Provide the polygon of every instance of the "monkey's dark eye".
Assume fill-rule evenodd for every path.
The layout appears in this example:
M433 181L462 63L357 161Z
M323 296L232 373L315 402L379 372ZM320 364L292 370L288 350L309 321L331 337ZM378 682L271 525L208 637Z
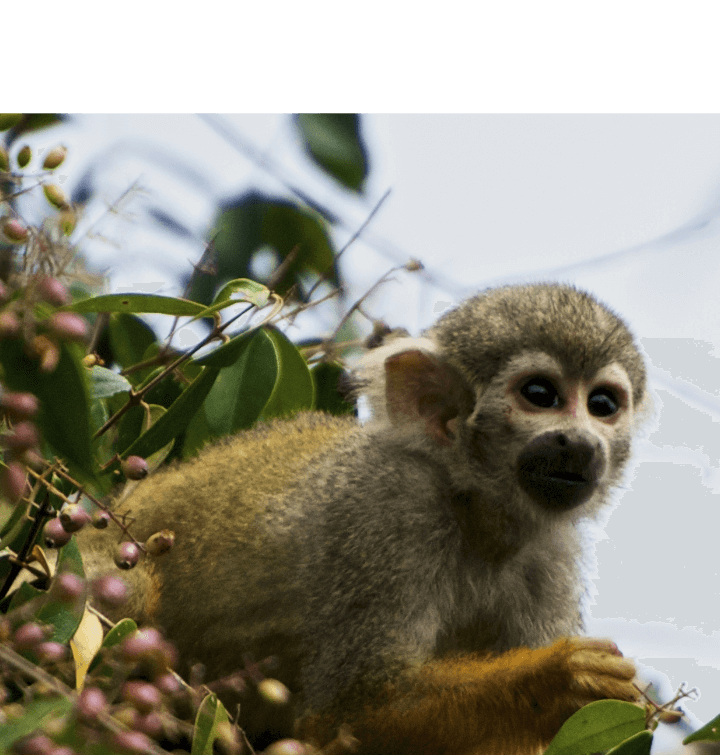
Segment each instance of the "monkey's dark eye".
M520 391L524 398L534 405L543 408L557 408L560 404L560 399L557 390L551 381L545 378L540 378L536 377L531 379L524 384Z
M588 399L588 410L593 416L600 417L607 417L615 414L618 410L618 402L613 392L605 388L599 388L592 392Z

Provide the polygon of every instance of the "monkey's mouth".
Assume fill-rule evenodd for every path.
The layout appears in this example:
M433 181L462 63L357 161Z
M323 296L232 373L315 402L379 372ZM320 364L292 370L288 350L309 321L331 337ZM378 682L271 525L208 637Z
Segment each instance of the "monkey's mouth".
M547 474L548 480L556 481L570 485L577 484L586 484L591 481L587 479L581 474L563 471L553 473L553 472Z
M568 510L579 505L588 499L596 488L602 463L600 455L592 445L584 440L568 438L565 434L550 432L540 436L529 443L518 459L518 480L523 490L534 500L550 510Z

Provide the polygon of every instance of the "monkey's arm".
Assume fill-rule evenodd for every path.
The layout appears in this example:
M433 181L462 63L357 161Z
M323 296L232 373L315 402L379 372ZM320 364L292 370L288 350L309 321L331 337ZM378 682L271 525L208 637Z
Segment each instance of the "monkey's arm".
M567 718L584 704L599 699L609 698L633 701L637 700L637 691L632 682L635 672L634 664L621 656L612 642L585 638L563 639L548 647L534 650L519 648L491 658L471 655L426 664L409 679L388 689L383 704L368 706L349 723L364 755L379 753L426 753L434 755L525 755L536 752L550 741ZM309 716L300 723L300 735L310 740L322 741L335 734L327 728L341 722L323 716Z

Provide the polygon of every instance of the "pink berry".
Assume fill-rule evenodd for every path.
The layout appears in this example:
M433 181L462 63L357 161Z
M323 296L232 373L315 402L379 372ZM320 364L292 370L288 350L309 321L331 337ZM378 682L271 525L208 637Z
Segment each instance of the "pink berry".
M25 467L17 461L11 461L1 473L0 483L2 487L2 491L8 500L15 501L27 494L29 488L27 483Z
M141 457L133 455L129 457L121 463L121 468L126 477L131 480L140 480L147 476L149 470L147 461Z
M104 693L99 689L95 687L87 687L79 694L77 705L77 714L80 719L87 722L94 720L103 711L107 708L107 699Z
M17 392L13 393L9 392L3 395L1 403L6 412L11 419L15 421L23 419L28 419L36 415L39 409L39 402L37 397L31 393Z
M56 306L62 306L70 302L70 297L66 288L58 279L50 277L43 277L38 282L37 287L37 291L40 297L47 302Z
M77 532L90 522L91 518L89 514L80 504L74 503L64 507L60 514L60 520L63 528L69 533Z
M132 568L137 564L140 557L140 549L134 542L126 541L118 545L115 552L114 557L115 564L121 569L128 570Z
M53 596L62 602L73 603L84 595L85 584L83 579L72 573L66 572L57 576L54 581L52 589Z
M47 547L52 548L59 548L66 544L71 539L71 534L65 530L59 518L53 518L46 523L43 531L44 541Z
M60 338L70 340L82 340L86 337L87 331L87 326L85 320L79 315L69 312L57 312L48 319L48 325L53 332Z
M158 708L162 701L162 696L160 692L154 685L147 682L139 681L129 681L124 685L122 693L123 699L132 705L142 714L146 714Z
M13 638L13 644L17 650L22 651L32 649L45 640L45 632L41 626L34 622L27 622L19 627L15 632Z
M113 744L120 752L132 755L144 755L152 752L152 742L146 735L138 731L128 731L117 734L113 739Z
M104 575L93 582L92 591L96 599L109 606L114 607L118 607L126 602L128 594L128 589L126 583L119 577L112 575Z

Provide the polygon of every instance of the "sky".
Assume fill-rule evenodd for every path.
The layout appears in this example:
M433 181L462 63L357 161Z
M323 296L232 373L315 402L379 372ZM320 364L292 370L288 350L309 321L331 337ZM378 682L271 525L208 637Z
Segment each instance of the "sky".
M102 200L89 205L86 222L102 235L84 242L91 263L107 271L109 291L142 290L178 294L178 277L201 252L203 236L213 219L214 202L253 187L287 196L286 183L298 185L339 214L344 226L336 234L340 246L390 189L363 237L342 258L352 298L361 295L390 267L416 257L427 267L422 274L400 273L367 302L372 314L417 333L451 304L488 285L525 280L563 280L590 290L626 318L647 355L656 410L636 448L636 464L598 545L590 633L612 636L625 652L667 676L672 688L685 681L702 689L702 698L690 708L703 721L720 712L720 614L715 603L720 581L716 553L720 483L720 297L720 116L619 116L491 115L367 116L362 123L372 167L365 197L352 196L313 169L300 150L292 122L284 115L220 117L103 115L78 117L52 134L34 136L38 146L63 141L71 151L63 170L68 191L91 168ZM181 239L148 222L152 207L182 219L192 235ZM218 124L271 161L269 173L218 134ZM132 185L137 186L118 212L109 216L104 208Z

